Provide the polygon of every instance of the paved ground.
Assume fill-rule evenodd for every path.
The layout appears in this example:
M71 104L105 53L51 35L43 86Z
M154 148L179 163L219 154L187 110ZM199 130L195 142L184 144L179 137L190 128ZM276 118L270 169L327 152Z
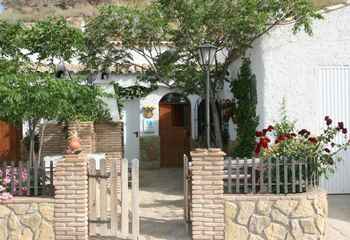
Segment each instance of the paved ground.
M141 235L140 240L190 240L189 234L183 221L183 194L182 169L162 169L160 170L141 170L140 187L140 195ZM329 201L329 217L327 235L326 240L350 240L350 195L333 195L328 197ZM107 240L107 237L102 240ZM97 238L99 240L103 238Z
M140 207L141 223L141 240L154 240L158 239L177 240L190 240L190 238L183 220L183 194L182 169L164 169L160 170L141 170L141 203Z
M332 195L328 197L329 201L329 216L328 225L327 240L350 240L350 195Z

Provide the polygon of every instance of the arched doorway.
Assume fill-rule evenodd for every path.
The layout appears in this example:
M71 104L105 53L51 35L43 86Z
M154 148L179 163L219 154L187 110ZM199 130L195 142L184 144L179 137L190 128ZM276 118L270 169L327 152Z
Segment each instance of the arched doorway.
M191 129L191 110L190 103L186 97L180 94L176 93L169 93L162 98L159 103L159 124L160 146L161 167L165 168L174 167L183 167L183 156L185 153L189 153L190 149Z

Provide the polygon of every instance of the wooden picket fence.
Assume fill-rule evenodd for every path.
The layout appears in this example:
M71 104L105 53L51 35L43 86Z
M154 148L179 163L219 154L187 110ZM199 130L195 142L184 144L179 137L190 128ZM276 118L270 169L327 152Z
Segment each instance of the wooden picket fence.
M1 185L5 187L6 191L10 193L14 196L54 196L54 189L53 180L54 168L53 163L54 162L50 161L48 167L42 166L35 162L32 164L28 161L2 161L0 167L0 171Z
M191 200L192 192L192 179L191 164L189 160L189 156L188 158L186 154L184 156L184 174L183 172L184 180L184 219L187 224L187 225L190 229L191 219L191 214L192 198Z
M288 194L306 192L317 187L319 183L318 174L313 171L312 165L314 161L309 159L301 160L289 159L284 157L278 158L269 158L266 160L254 159L233 159L229 157L225 159L224 176L224 187L225 193L244 194L251 193Z
M88 177L89 175L89 236L117 237L119 239L138 239L140 230L139 224L139 161L134 159L129 169L128 159L122 159L120 174L118 171L118 163L116 159L112 161L110 169L107 169L106 159L100 160L99 166L97 169L96 161L90 158L89 163ZM131 189L129 190L129 184Z

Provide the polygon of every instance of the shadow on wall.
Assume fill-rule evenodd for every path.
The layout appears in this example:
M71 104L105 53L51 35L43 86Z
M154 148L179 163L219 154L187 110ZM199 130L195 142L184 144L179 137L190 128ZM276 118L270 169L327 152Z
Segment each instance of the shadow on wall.
M144 137L140 137L140 164L141 168L145 169L149 169L160 168L160 137L158 136L142 136Z

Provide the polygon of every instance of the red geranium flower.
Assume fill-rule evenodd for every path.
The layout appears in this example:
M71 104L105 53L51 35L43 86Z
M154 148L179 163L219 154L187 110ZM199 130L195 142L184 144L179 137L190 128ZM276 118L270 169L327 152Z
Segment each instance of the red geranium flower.
M263 135L264 134L260 131L256 131L256 137L262 137Z
M255 153L257 157L260 153L261 149L261 148L260 144L256 144Z
M344 127L344 123L342 122L338 122L338 127L339 129L343 129Z
M267 129L263 129L262 133L263 131L263 136L265 136L268 131Z
M288 140L288 137L286 135L282 135L277 138L278 142L282 142L283 141Z
M347 134L348 130L345 128L343 128L342 131L343 134Z
M307 140L310 140L308 141L312 143L315 144L319 141L314 137L311 137Z
M328 116L326 116L325 119L327 126L331 125L332 123L332 119Z
M266 137L262 137L260 140L259 145L264 148L267 149L268 148L268 144L270 141L270 139Z
M307 137L311 134L310 133L308 130L304 129L303 129L297 133L302 136Z
M270 126L268 126L267 130L270 132L275 129L274 128L271 124Z

